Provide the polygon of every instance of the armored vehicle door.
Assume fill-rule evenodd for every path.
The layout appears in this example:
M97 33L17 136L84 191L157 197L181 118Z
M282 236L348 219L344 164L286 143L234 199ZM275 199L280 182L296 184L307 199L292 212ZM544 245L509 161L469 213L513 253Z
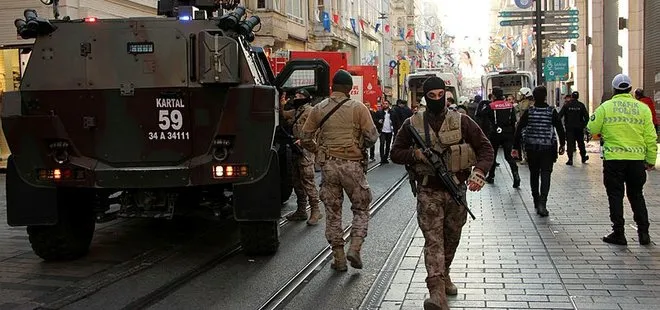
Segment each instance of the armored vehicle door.
M314 99L324 98L329 96L330 83L329 70L330 66L324 59L295 59L289 61L280 73L275 79L274 85L284 92L291 92L300 89L306 89Z
M177 165L191 157L192 145L191 117L188 87L188 64L186 56L188 49L185 35L176 28L163 26L153 23L146 27L141 22L129 20L121 22L104 22L102 27L91 28L88 40L80 43L80 52L86 59L86 80L89 93L88 104L95 107L95 122L98 127L95 133L95 152L100 160L113 164L132 163Z

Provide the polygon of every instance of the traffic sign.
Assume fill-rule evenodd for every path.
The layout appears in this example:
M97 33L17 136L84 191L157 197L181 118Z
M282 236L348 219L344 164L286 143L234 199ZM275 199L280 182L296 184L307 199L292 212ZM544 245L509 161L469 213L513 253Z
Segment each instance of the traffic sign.
M541 37L548 40L552 40L571 39L575 39L579 38L579 33L549 33L541 35L543 36Z
M535 12L533 11L500 11L499 13L499 17L535 17Z
M541 30L545 32L546 31L577 31L579 30L579 26L575 25L545 25L541 27ZM536 26L534 26L532 31L536 32Z
M579 15L579 11L577 10L560 10L558 11L547 11L543 13L547 16L577 16Z
M520 8L525 9L530 8L533 4L534 0L515 0L515 4Z
M544 23L548 24L567 23L578 23L580 18L576 17L553 17L549 16L545 18Z
M568 80L569 74L569 62L568 57L546 57L545 60L544 70L545 80L548 81L564 81Z
M533 19L517 19L515 20L504 20L499 22L500 26L514 26L531 25L535 24L535 20Z

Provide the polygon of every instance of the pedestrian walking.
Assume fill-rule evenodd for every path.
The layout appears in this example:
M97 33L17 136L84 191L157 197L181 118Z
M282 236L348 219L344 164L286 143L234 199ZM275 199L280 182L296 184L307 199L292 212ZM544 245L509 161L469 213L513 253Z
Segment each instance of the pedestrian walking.
M652 115L653 123L656 129L656 133L658 131L660 126L659 125L660 123L657 117L655 106L653 99L652 99L644 94L644 90L638 87L635 91L635 98L640 101L647 105L651 111Z
M409 131L403 128L398 133L393 144L391 158L394 163L406 165L410 170L415 171L412 175L416 184L417 210L418 223L425 239L424 254L427 273L426 282L431 297L424 302L424 309L448 309L446 294L457 295L457 287L453 284L449 275L449 270L459 244L462 228L467 220L467 212L465 208L456 204L441 182L435 175L433 168L425 158L422 152L415 144ZM447 152L450 159L446 168L455 175L459 189L465 194L468 188L472 191L479 191L484 184L485 171L488 171L493 161L493 150L486 136L470 117L454 111L447 111L445 99L445 82L437 77L431 77L424 82L423 89L427 106L424 112L417 112L410 118L404 122L404 126L411 125L434 151L443 154Z
M375 144L378 137L378 132L367 108L360 102L349 98L353 83L350 73L340 69L333 77L333 91L329 98L314 106L303 128L302 146L317 155L317 161L322 169L320 197L326 207L326 227L325 236L332 248L334 259L330 267L338 271L347 271L347 259L351 262L351 266L358 269L363 268L360 255L361 247L367 235L369 216L368 208L372 200L372 193L366 178L366 171L364 163L367 159L363 151ZM344 251L342 220L342 206L345 191L352 204L353 217L351 232L351 243L347 256Z
M515 161L511 156L512 147L513 147L516 119L515 109L512 102L505 100L503 90L499 87L493 87L492 92L494 99L486 108L486 114L491 125L491 134L489 138L494 150L494 163L498 153L498 149L502 147L504 151L504 156L511 169L514 178L513 187L518 188L520 184L520 179L518 171L518 167ZM496 165L492 164L485 182L494 183Z
M655 166L657 154L657 136L650 109L631 95L632 83L629 77L623 74L618 74L612 81L614 96L609 100L601 104L590 118L588 125L589 130L594 134L599 134L604 142L603 149L604 156L603 167L603 177L609 203L610 219L612 223L613 232L603 238L603 242L622 245L627 245L624 226L623 207L624 187L634 214L640 244L645 245L650 243L648 214L643 193L643 188L647 178L646 170L651 170Z
M559 114L564 123L567 141L567 148L568 160L565 165L573 165L573 156L576 150L575 144L577 143L582 161L582 163L586 163L589 158L586 152L584 137L585 128L588 121L589 117L586 107L582 102L578 101L579 97L579 93L576 91L570 95L570 100L564 105Z
M319 220L322 216L319 206L320 202L319 195L315 181L314 161L315 155L310 151L300 147L302 137L303 133L302 129L312 109L310 104L311 100L310 94L306 90L302 89L297 91L292 101L293 113L283 113L292 128L292 134L295 140L292 154L293 168L292 176L294 189L297 199L297 210L285 218L291 221L302 221L307 220L307 225L317 225ZM310 208L310 215L308 220L306 208L309 202Z
M534 105L523 113L516 129L512 157L518 157L523 150L527 153L527 157L530 174L530 186L535 208L538 215L545 217L549 215L546 205L551 182L551 176L556 158L564 153L565 133L558 112L547 104L547 90L545 86L538 86L533 90ZM559 139L559 151L558 146L557 135Z
M395 117L389 105L389 102L385 101L382 105L382 108L378 111L377 111L375 116L376 120L376 126L381 128L378 128L380 133L380 155L381 159L380 164L386 164L390 162L388 161L393 134L394 128L393 124L393 120Z

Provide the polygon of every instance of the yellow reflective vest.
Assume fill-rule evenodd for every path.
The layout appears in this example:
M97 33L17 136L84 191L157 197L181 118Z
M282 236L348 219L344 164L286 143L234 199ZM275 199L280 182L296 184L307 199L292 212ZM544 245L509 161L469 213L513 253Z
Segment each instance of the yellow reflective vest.
M644 160L650 164L655 165L657 154L657 134L654 126L650 109L643 103L635 99L629 94L619 94L599 106L591 116L587 126L592 134L599 134L604 141L603 150L605 160Z

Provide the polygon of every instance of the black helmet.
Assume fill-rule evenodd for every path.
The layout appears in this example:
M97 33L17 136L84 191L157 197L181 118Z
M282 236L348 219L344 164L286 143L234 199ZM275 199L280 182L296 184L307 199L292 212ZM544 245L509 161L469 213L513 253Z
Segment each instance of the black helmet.
M571 98L572 98L576 100L579 99L579 92L575 91L573 93L572 91Z
M335 73L335 74L332 81L333 85L345 85L351 87L353 86L353 80L351 75L348 71L341 69Z

